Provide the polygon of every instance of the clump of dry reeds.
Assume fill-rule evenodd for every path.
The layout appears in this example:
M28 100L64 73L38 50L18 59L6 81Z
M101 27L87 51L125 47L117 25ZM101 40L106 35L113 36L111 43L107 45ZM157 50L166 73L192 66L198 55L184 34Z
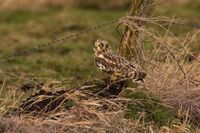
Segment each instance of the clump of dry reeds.
M147 71L146 86L149 90L154 93L159 95L166 104L173 107L177 110L182 109L189 112L190 117L195 121L200 121L200 96L198 95L200 92L200 60L198 52L194 53L190 50L192 44L195 44L192 42L198 41L197 37L199 33L199 30L194 31L189 36L189 34L184 37L179 38L174 35L170 30L173 24L178 23L178 20L169 19L165 18L146 18L131 17L123 22L131 29L134 30L136 26L139 31L145 32L145 37L148 43L153 48L149 52L143 53L144 57L143 56L144 67ZM155 25L161 28L165 33L162 37L159 32L154 29L150 27L146 29L142 28L137 25L138 21L145 22ZM162 24L163 22L168 23L168 26ZM184 28L183 26L179 28Z
M189 49L191 42L196 41L199 31L196 31L191 35L184 38L178 38L169 30L174 20L163 18L152 18L128 17L122 20L123 24L124 24L134 31L138 30L143 32L146 39L152 47L151 51L146 51L142 53L144 55L142 59L144 65L143 68L147 71L147 76L145 80L145 84L147 89L155 94L160 96L163 102L177 111L178 116L182 117L182 112L186 112L186 119L181 123L179 122L168 127L162 127L159 129L153 122L147 123L143 120L145 112L141 112L140 116L138 120L124 118L124 116L127 109L127 103L138 103L136 100L119 96L114 98L111 97L107 98L103 98L88 92L83 92L86 88L92 86L81 86L78 90L70 91L66 91L62 94L65 98L74 101L73 105L69 108L62 107L55 111L47 112L46 115L37 115L33 116L32 114L16 115L9 115L3 116L3 113L6 112L7 101L1 102L1 110L0 110L2 117L0 125L0 131L4 131L13 133L20 132L54 132L52 133L61 132L136 132L153 132L175 132L190 132L190 123L188 123L188 115L191 120L196 121L200 120L200 98L198 94L200 91L200 60L198 56L193 54ZM136 24L135 20L156 25L162 28L165 32L164 36L161 36L156 30L151 27L147 28L141 27ZM166 22L170 25L166 27L159 23L162 22ZM37 97L37 100L41 100L47 97ZM12 99L16 95L12 92ZM16 107L16 102L11 105ZM12 100L17 102L17 99ZM133 90L137 88L130 88ZM95 89L95 86L91 87ZM45 96L42 93L41 96Z
M143 120L145 116L145 112L138 112L139 118L137 119L129 119L124 116L126 112L128 103L134 104L142 102L142 101L134 99L122 97L112 98L103 98L90 93L86 90L92 86L85 85L78 89L67 91L60 96L65 96L65 100L70 99L74 102L70 108L65 108L66 104L58 105L61 109L39 114L26 113L22 112L18 114L7 115L1 116L0 130L12 133L22 132L29 133L40 132L44 133L48 132L52 133L67 132L104 132L117 132L121 133L126 132L150 132L167 131L174 131L172 130L188 132L190 127L189 128L187 121L184 121L187 123L174 123L174 127L161 127L161 129L152 122L146 122ZM47 98L46 96L41 94L35 102L41 101ZM46 104L48 105L52 103L51 102ZM50 99L53 96L49 96ZM131 90L131 88L128 89Z

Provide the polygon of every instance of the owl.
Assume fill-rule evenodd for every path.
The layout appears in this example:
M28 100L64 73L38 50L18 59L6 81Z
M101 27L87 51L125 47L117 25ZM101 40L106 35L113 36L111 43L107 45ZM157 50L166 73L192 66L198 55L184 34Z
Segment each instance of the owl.
M120 78L130 79L133 81L143 81L146 75L146 73L139 70L136 64L127 60L123 57L113 53L112 52L107 41L98 39L95 43L95 45L93 49L94 51L95 64L100 70Z

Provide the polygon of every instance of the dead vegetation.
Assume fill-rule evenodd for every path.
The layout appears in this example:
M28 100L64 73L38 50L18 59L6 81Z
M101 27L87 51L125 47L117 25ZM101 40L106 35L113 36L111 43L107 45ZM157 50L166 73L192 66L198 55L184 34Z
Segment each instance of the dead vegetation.
M152 49L148 51L142 51L144 65L143 67L147 73L147 77L145 83L146 88L139 89L137 84L132 84L125 87L123 82L110 83L107 79L98 79L80 86L74 88L60 87L55 87L53 84L47 87L56 92L49 91L45 91L45 84L41 85L40 91L23 102L17 107L18 103L14 103L10 107L18 108L7 112L9 99L1 103L0 110L2 114L0 129L0 133L5 131L10 133L21 132L53 132L51 133L62 132L117 132L121 133L126 132L158 132L162 133L167 132L174 133L181 132L179 133L199 132L198 125L200 118L200 90L200 64L199 53L195 54L190 50L190 46L191 42L198 41L199 30L195 30L192 34L178 38L171 32L171 27L177 20L165 18L153 18L130 17L122 20L122 25L127 26L134 32L138 30L143 32L145 36L145 40L148 45L152 45ZM164 31L164 36L152 27L147 28L141 27L136 24L135 20L144 22L148 24L155 25ZM17 99L13 92L12 98L20 103ZM167 26L162 24L163 21L168 22ZM161 99L151 98L158 95ZM62 89L61 92L56 90ZM158 121L162 123L157 124Z
M200 119L200 100L199 96L200 76L199 70L200 64L198 55L194 55L189 49L191 42L196 40L199 33L198 30L184 38L177 38L170 32L171 20L165 18L169 23L168 27L162 25L158 22L163 21L163 18L151 18L147 19L138 17L129 17L126 19L121 20L123 24L130 27L130 29L135 30L135 20L143 21L160 26L165 32L164 38L155 33L158 32L150 28L146 28L146 29L138 27L137 29L145 32L145 38L150 42L149 45L153 45L153 49L147 52L143 51L144 56L143 61L145 62L144 68L147 73L147 77L145 80L146 89L142 88L142 94L136 83L125 87L123 82L110 83L108 79L95 80L88 82L81 86L73 88L56 88L58 89L62 89L62 91L55 91L54 93L42 90L46 88L44 88L36 94L32 96L20 105L17 109L2 117L1 130L4 130L8 132L18 132L22 131L27 132L109 132L168 132L172 133L177 132L183 133L195 132L199 132L198 128L191 125L198 124ZM188 55L192 56L194 60L186 60ZM152 98L152 94L161 98L161 102L158 98ZM54 89L54 85L50 85L50 89ZM166 40L168 38L175 39L172 41Z
M191 35L186 35L186 37L181 38L177 38L170 30L174 20L169 20L165 18L164 22L165 21L169 23L168 27L159 24L159 20L163 22L163 18L155 18L149 19L137 18L142 21L146 21L150 23L155 24L165 31L164 37L160 36L158 32L152 29L145 29L138 27L139 30L144 31L146 36L145 37L149 41L151 41L150 45L153 45L153 49L149 52L143 54L145 55L143 59L145 63L145 68L147 72L146 87L152 92L159 95L166 104L173 107L177 110L182 109L187 112L188 111L193 120L200 121L200 98L198 94L200 91L200 68L200 62L199 53L194 54L189 50L191 46L190 47L191 42L198 40L199 30L194 31ZM134 18L124 23L134 30L135 29L130 27L137 27L137 26L133 21ZM167 41L167 38L173 38L173 41ZM188 55L192 57L192 60L188 60Z

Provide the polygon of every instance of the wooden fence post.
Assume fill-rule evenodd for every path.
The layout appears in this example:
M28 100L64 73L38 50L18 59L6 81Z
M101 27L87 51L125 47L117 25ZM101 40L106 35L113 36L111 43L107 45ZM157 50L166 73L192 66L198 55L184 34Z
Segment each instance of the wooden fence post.
M143 54L144 40L144 34L143 32L138 30L137 27L132 27L130 30L130 27L126 26L125 27L125 28L123 36L121 40L121 43L119 47L119 52L121 55L129 60L131 60L133 57L138 64L142 65ZM128 15L130 16L147 17L150 15L154 6L154 0L132 0L132 6L130 11ZM135 24L139 27L144 28L146 27L146 23L141 21L134 21Z

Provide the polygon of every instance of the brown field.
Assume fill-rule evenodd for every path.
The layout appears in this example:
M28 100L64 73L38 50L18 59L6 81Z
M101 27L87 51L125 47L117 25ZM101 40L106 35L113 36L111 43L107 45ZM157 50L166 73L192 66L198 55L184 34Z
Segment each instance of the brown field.
M42 49L38 52L27 55L20 56L8 61L0 62L0 133L101 133L199 133L200 129L199 125L200 119L200 37L200 0L171 0L158 2L157 0L155 5L155 10L149 18L134 17L122 20L117 24L113 24L72 39ZM126 16L130 7L130 0L17 0L0 0L0 57L6 56L19 51L47 43L59 37L64 37L112 20L121 17ZM111 83L105 78L105 74L97 70L93 60L93 53L92 49L94 40L101 38L108 40L111 44L112 49L117 50L121 37L119 33L123 33L125 26L143 32L145 36L143 55L142 62L144 63L142 67L147 74L144 87L136 83L131 83L127 86L123 86L124 82L119 81ZM144 28L138 27L132 19L147 22L148 27ZM27 97L32 97L33 103L28 103ZM112 91L117 86L120 92ZM117 97L110 97L111 93ZM50 99L50 102L46 102L45 99ZM29 104L28 108L25 107L26 103ZM54 104L54 100L59 103ZM32 107L34 111L30 111Z

